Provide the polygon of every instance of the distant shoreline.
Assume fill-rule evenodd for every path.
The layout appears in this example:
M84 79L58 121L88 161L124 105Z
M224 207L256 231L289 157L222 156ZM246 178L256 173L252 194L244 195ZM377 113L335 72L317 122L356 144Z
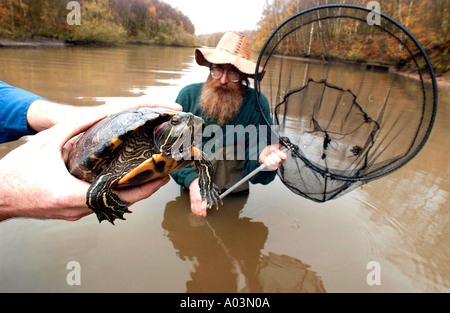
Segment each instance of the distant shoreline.
M0 48L18 48L31 47L29 48L37 47L59 47L82 46L95 46L102 47L126 45L137 45L160 46L183 47L187 47L196 48L193 46L167 45L148 42L136 41L128 41L121 43L100 41L96 40L83 40L61 39L42 37L31 37L26 39L16 40L4 38L0 38ZM450 71L441 75L436 75L436 80L439 87L450 88ZM295 59L310 62L322 62L322 60L312 58L308 58L292 56L282 56L286 58ZM371 65L370 63L365 63L350 61L344 62L359 65L364 64L364 66ZM394 70L394 72L414 78L416 76L406 73L398 72Z
M50 46L48 47L66 46L65 40L59 39L55 39L43 37L34 37L25 39L17 40L5 38L0 38L0 47L9 48L32 47L37 47Z
M138 41L110 42L97 40L81 39L61 39L42 37L31 37L29 38L17 40L5 38L0 38L0 48L11 48L34 47L53 47L76 46L93 46L106 47L110 46L131 45L139 45L160 46L183 47L196 47L194 46L187 46L168 44L159 44L150 42Z

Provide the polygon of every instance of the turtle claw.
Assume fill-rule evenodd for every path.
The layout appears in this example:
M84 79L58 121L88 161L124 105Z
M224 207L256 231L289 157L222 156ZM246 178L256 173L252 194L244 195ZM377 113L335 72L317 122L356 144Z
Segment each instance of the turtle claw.
M86 203L90 209L92 209L96 214L100 224L103 220L108 220L111 224L115 225L113 220L118 219L125 220L124 216L123 218L124 213L132 213L128 209L129 203L120 199L113 191L103 189L98 192L93 192L92 193L90 189L87 194L87 199Z
M124 213L133 213L130 211L125 207L125 211L124 209L123 212L119 211L111 210L107 212L104 211L96 213L98 219L100 224L103 220L108 220L111 224L115 226L114 219L127 220L123 217Z
M219 201L221 205L222 204L223 204L221 199L220 199L218 187L213 183L212 184L209 188L205 188L203 187L199 190L201 190L201 198L207 202L208 208L209 209L211 209L215 205L218 211Z
M131 213L133 212L129 211L126 205L128 205L129 204L124 201L120 200L123 205L119 205L116 201L113 206L104 206L100 212L96 212L97 217L100 223L104 220L108 220L111 224L115 225L114 223L114 219L127 220L123 217L124 213Z

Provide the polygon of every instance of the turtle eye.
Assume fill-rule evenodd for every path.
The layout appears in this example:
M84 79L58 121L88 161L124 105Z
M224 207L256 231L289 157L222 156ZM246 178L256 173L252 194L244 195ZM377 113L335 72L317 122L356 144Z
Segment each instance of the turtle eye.
M173 118L172 116L171 123L171 124L175 126L176 125L178 125L181 121L179 117L178 116L174 116Z

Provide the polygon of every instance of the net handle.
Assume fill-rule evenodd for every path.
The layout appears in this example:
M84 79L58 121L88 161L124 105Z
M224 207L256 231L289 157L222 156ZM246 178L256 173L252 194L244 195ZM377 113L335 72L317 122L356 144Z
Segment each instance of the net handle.
M220 196L220 200L221 200L238 187L249 180L254 176L263 170L267 167L265 163L263 164L262 164L257 168L243 178L228 189L223 193ZM280 150L284 152L286 152L291 149L286 146L282 146Z

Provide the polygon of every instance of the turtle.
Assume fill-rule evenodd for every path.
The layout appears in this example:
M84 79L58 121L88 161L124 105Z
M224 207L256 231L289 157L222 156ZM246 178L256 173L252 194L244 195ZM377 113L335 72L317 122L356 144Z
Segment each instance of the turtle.
M112 190L134 186L162 177L193 163L195 168L199 175L199 185L202 199L207 202L209 208L214 205L218 205L220 199L218 188L212 181L213 169L205 154L197 146L201 141L201 135L205 125L204 121L199 117L191 113L175 111L167 109L145 108L138 108L111 115L99 121L82 134L74 144L69 154L67 165L69 172L74 176L91 184L86 194L86 205L95 212L100 223L105 219L114 225L115 218L125 220L123 213L131 213L128 209L129 204L118 197Z

